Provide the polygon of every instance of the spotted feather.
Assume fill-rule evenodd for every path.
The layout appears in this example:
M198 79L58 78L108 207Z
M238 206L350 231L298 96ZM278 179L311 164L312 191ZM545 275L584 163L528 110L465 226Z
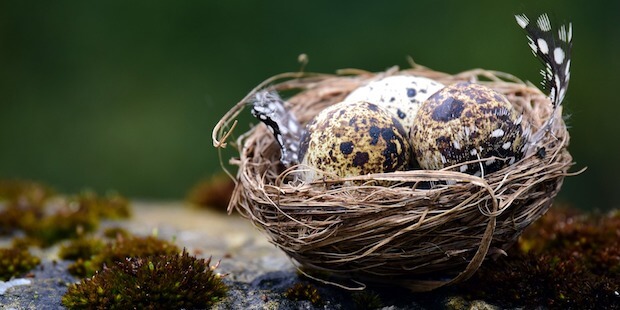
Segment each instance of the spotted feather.
M559 107L564 99L568 86L570 78L571 53L572 47L572 24L562 25L558 30L556 36L547 14L541 14L535 22L531 22L527 16L523 14L521 15L514 15L519 26L525 30L529 45L533 53L543 64L544 68L541 72L543 79L542 86L549 91L549 96L555 108Z
M533 54L543 63L544 67L540 72L543 77L542 85L544 89L549 91L549 98L553 105L553 116L548 119L542 127L537 130L531 130L531 136L529 127L526 131L528 141L524 148L526 156L533 154L543 146L538 145L543 138L553 127L556 112L561 105L566 94L570 79L570 73L572 42L572 24L562 25L557 31L557 37L547 14L543 14L538 17L535 22L531 22L525 14L515 15L517 23L520 27L525 30L529 46Z
M285 108L284 101L277 92L264 90L257 93L250 102L252 106L251 114L265 124L272 133L281 149L281 162L286 166L288 166L299 163L298 154L300 141L303 128L293 114Z

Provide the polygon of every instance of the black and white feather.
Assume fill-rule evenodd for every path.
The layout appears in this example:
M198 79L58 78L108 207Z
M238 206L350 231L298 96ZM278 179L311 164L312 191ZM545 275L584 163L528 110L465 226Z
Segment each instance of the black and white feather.
M296 118L284 105L284 101L276 91L263 90L255 94L250 103L252 106L251 114L266 125L268 129L272 132L281 150L281 161L286 167L299 163L298 152L303 128Z
M545 67L541 72L543 79L543 87L549 91L549 96L555 108L562 103L566 93L570 78L570 73L572 41L572 24L562 25L557 31L557 36L551 25L549 18L547 14L543 14L538 17L535 23L531 23L527 16L523 15L516 15L515 17L518 24L526 31L527 35L528 43L534 55L542 62Z
M549 18L547 14L543 14L538 17L535 22L531 22L525 14L515 15L518 25L525 30L529 45L534 55L543 63L544 67L541 71L543 78L542 85L549 93L548 95L553 105L553 114L545 126L533 134L530 139L532 146L538 143L547 131L551 130L555 114L565 98L570 79L571 54L572 46L572 24L562 25L556 31L552 26Z

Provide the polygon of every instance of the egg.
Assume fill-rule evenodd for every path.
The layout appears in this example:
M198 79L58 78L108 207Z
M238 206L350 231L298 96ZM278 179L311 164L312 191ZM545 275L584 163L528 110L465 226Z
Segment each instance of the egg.
M478 84L462 82L444 88L427 99L421 107L414 121L410 134L414 155L422 169L439 169L472 160L488 158L484 162L458 166L458 171L479 176L497 171L506 166L514 163L522 158L524 144L526 139L521 125L522 115L516 111L506 97L491 88ZM489 158L494 156L501 159L495 159Z
M364 86L358 88L349 94L344 101L365 101L373 103L385 108L393 114L401 123L408 134L421 104L430 96L439 90L444 87L444 85L431 79L417 76L399 75L395 75L371 82Z
M406 132L401 123L386 110L375 104L363 101L343 101L323 110L308 123L301 139L299 155L302 164L315 168L325 173L318 172L313 169L302 169L302 179L307 182L311 182L325 178L354 176L403 170L407 168L410 157L411 151Z

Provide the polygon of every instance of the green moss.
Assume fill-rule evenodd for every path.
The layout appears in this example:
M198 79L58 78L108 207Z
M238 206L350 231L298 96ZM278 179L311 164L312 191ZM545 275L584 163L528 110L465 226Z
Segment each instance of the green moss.
M99 220L95 214L86 212L64 210L60 210L53 214L40 218L29 215L24 216L20 220L20 226L29 237L39 240L43 246L49 246L61 240L77 237L86 232L92 232L99 226Z
M377 309L383 307L383 303L379 294L375 292L371 291L363 291L359 292L354 292L351 296L355 306L355 309L366 310Z
M131 233L125 229L120 227L110 227L103 230L103 235L107 238L113 239L118 238L129 238L131 235Z
M20 198L19 194L14 194L17 196L10 195L9 198L5 202L4 206L0 206L0 235L8 235L12 234L17 230L23 229L24 219L31 218L42 218L45 210L43 200L45 199L40 197L34 198L28 198L29 193L24 193L26 198ZM31 202L31 200L35 200L37 202Z
M73 197L55 200L55 204L48 204L49 199L53 196L53 191L47 187L38 183L25 181L0 181L0 201L6 202L0 208L0 235L14 234L18 230L24 231L31 245L49 246L61 240L80 236L85 233L93 231L97 228L101 219L106 218L116 219L130 216L128 200L117 194L110 194L103 197L98 196L93 192L87 191Z
M620 234L620 218L617 213L608 215L585 215L574 210L555 208L525 231L517 246L509 250L508 256L484 264L477 274L469 281L459 286L474 299L480 298L514 307L532 307L600 309L620 309L620 266L620 245L618 241Z
M223 282L220 275L214 272L215 268L210 266L210 260L198 259L189 255L184 249L182 254L163 255L133 258L119 261L104 269L91 278L82 280L80 283L71 285L62 299L62 304L70 309L202 309L207 308L226 296L227 288Z
M109 193L105 196L101 197L94 192L90 191L85 191L80 194L70 199L70 204L78 205L78 211L82 211L88 213L94 213L97 218L116 219L123 219L131 216L131 212L128 200L122 196L116 193Z
M12 239L12 247L19 248L27 248L33 246L37 247L41 247L43 246L42 242L38 239L33 238L26 236L22 237L17 237Z
M575 210L563 208L555 208L525 232L519 243L520 249L524 252L530 251L536 254L555 253L561 259L575 258L585 265L587 269L598 275L617 274L620 270L620 246L618 240L620 236L620 213L600 214L582 214Z
M92 260L88 259L78 258L76 261L69 265L67 269L69 273L75 276L83 278L87 276L89 274L93 274L93 270L98 270L92 266Z
M284 293L284 297L291 300L298 301L303 300L307 300L311 302L315 306L319 306L323 304L322 299L318 291L314 286L310 284L296 283L291 287Z
M177 254L181 251L178 247L171 243L152 236L147 237L140 237L118 238L113 242L108 244L96 255L90 259L85 258L77 261L69 267L70 272L74 275L81 277L88 277L93 275L98 271L102 270L103 266L111 266L120 261L124 261L126 258L137 257L142 257L162 255L172 255Z
M54 192L51 188L43 184L35 182L23 180L0 180L0 201L4 200L13 205L43 206L48 199L53 196Z
M40 259L30 254L28 250L17 248L0 248L0 280L5 281L12 277L21 275L29 271L40 263Z
M89 260L94 256L100 253L105 247L105 243L101 239L89 237L85 237L72 240L68 243L61 246L58 254L61 259L77 260L78 259L85 259Z

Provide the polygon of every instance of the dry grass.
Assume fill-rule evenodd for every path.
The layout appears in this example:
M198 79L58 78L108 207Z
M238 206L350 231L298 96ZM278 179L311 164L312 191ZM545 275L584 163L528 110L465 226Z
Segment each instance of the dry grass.
M264 125L259 124L240 136L234 144L240 149L239 158L230 159L231 164L238 167L235 190L228 211L235 209L265 233L271 241L307 270L330 275L333 284L350 286L354 282L360 287L369 282L401 285L416 291L425 291L466 280L476 271L485 258L500 254L517 240L522 231L549 208L572 164L572 159L567 150L569 136L559 110L552 130L544 134L543 143L546 151L543 156L535 155L537 148L531 148L525 158L513 165L491 174L478 177L444 169L439 171L416 170L360 176L344 179L363 181L363 185L334 186L339 180L328 180L307 184L295 180L293 170L309 168L297 166L284 170L279 161L280 152L273 137ZM505 73L482 70L471 70L454 75L438 72L415 64L412 69L399 71L396 67L380 74L356 70L344 70L335 75L296 73L285 73L266 80L229 111L214 128L213 139L215 147L224 147L236 123L235 119L255 92L267 87L283 92L296 92L288 100L291 109L302 123L306 123L322 109L340 101L354 89L374 79L395 74L407 74L428 77L447 85L462 81L480 82L504 94L516 109L524 114L524 126L530 126L535 133L552 114L551 102L540 90ZM376 186L374 180L393 181L394 187ZM345 184L362 184L356 181Z

